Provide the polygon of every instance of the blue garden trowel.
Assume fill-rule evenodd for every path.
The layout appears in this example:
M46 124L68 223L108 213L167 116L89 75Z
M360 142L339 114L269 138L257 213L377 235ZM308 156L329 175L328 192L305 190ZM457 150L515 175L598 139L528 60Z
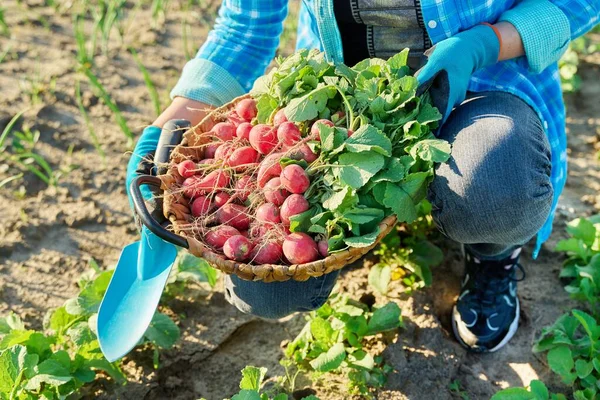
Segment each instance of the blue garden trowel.
M102 351L108 361L112 362L124 356L141 340L153 317L163 291L178 250L173 243L183 247L189 247L184 239L165 230L156 219L166 222L162 214L162 199L156 196L157 210L152 217L147 209L140 189L141 185L147 184L160 187L160 179L151 175L140 175L133 180L129 188L137 214L143 224L140 241L128 245L123 249L112 277L99 309L97 322L99 343ZM174 120L166 123L161 133L154 160L159 174L166 172L164 164L168 162L171 149L180 142L184 131L190 127L189 122L184 120ZM167 241L163 240L164 234L160 237L155 234L156 228L174 237L167 237Z

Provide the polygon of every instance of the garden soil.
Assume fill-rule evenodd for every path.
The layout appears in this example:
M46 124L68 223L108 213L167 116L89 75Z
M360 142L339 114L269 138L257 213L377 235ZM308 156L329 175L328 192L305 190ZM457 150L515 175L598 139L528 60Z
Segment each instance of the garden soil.
M29 328L41 329L44 314L77 293L77 280L92 258L103 268L113 268L123 247L138 239L124 189L126 164L130 154L125 137L114 121L108 108L91 92L84 77L77 73L70 8L56 10L37 0L12 1L2 2L12 38L0 37L0 54L10 48L0 67L0 131L17 112L27 109L15 129L41 132L35 149L48 160L54 171L63 171L57 187L49 187L30 173L0 188L0 315L13 311L21 316ZM470 399L487 399L502 387L527 385L531 379L542 379L559 391L562 386L550 374L543 358L532 353L531 347L540 330L573 306L557 277L564 257L552 251L558 240L565 238L564 224L576 216L586 216L600 211L600 163L595 159L600 135L600 55L586 57L579 66L583 83L580 93L568 95L569 177L555 220L555 230L536 261L531 259L531 244L522 258L528 278L518 286L522 310L519 330L508 346L493 354L469 354L454 341L450 321L451 307L458 294L462 265L459 246L439 238L436 242L444 249L445 262L433 271L434 285L409 297L395 290L391 294L403 310L404 327L397 332L377 337L371 344L372 350L382 352L387 363L394 368L384 389L375 394L378 399L448 399L458 397L448 389L455 380ZM269 368L268 377L283 374L281 344L295 336L305 321L301 314L278 321L266 321L242 314L225 301L220 282L218 290L207 296L174 300L169 304L181 326L182 337L174 349L160 353L160 369L153 370L151 349L137 349L125 359L124 368L130 380L126 386L117 386L109 378L102 378L84 392L84 398L121 399L223 399L237 392L241 369L247 364ZM185 19L190 22L189 52L203 41L217 9L211 1L187 14L173 1L165 22L154 29L150 10L130 10L123 41L114 31L106 53L96 56L94 70L120 108L135 135L153 120L154 111L141 74L126 46L135 48L157 87L164 107L185 61L180 22ZM347 268L340 278L340 290L356 298L371 294L367 282L369 261ZM347 399L343 380L329 379L311 384L311 390L323 399ZM107 158L103 160L96 150L84 120L77 107L74 84L81 79L83 101ZM0 164L0 180L14 174L14 168ZM280 54L289 54L294 45L287 38Z

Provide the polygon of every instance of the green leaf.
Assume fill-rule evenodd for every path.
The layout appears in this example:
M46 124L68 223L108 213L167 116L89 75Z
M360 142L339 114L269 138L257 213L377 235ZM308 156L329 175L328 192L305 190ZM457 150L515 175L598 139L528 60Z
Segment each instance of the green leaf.
M336 127L331 127L327 125L323 124L319 124L318 127L319 132L319 136L321 139L321 147L322 151L328 153L332 152L337 153L339 148L343 145L347 138L347 133L346 131Z
M156 312L153 317L151 322L144 335L147 339L155 345L162 348L169 349L177 342L180 336L180 331L178 325L166 315L159 312Z
M87 313L96 313L112 276L114 271L110 270L102 273L84 287L76 299L77 306ZM70 312L68 304L65 304L67 312Z
M346 352L343 343L337 343L329 349L326 353L322 353L316 358L310 362L310 364L314 370L321 372L326 372L331 371L339 367L346 357Z
M590 375L594 368L592 362L586 362L585 360L581 359L577 359L575 363L575 368L577 375L580 379L583 379Z
M545 400L549 399L549 392L547 388L544 384L544 383L538 380L532 380L530 383L530 387L531 393L535 395L536 400Z
M600 329L597 324L594 318L590 315L582 311L578 310L572 310L573 315L580 323L592 341L597 341L600 337Z
M373 356L363 350L358 350L351 354L349 354L347 359L348 363L352 365L352 367L358 367L367 370L371 370L374 368L375 364Z
M51 315L49 324L49 328L55 332L59 336L63 335L65 330L69 327L72 322L78 318L78 315L73 315L67 312L65 305L56 309Z
M490 400L535 400L536 398L534 394L528 391L525 388L517 387L515 388L510 388L504 389L498 392L492 396Z
M267 368L263 367L259 368L252 366L247 366L242 369L242 378L239 385L240 389L245 390L250 390L259 391L261 387L267 372Z
M586 219L582 218L578 218L574 220L569 222L566 229L569 234L573 237L577 239L581 239L586 245L590 246L594 243L596 235L596 229L592 223Z
M215 287L218 277L218 271L210 266L206 260L194 256L186 252L179 252L179 261L177 264L177 281L184 281L207 282L210 287Z
M240 392L232 397L231 400L261 400L261 397L257 391L249 390L241 390Z
M359 152L373 151L386 156L391 156L392 145L390 140L383 132L371 125L363 125L357 130L345 142L345 148L352 152L358 153Z
M384 306L375 310L368 322L368 330L367 335L373 335L377 333L397 328L402 325L401 318L401 311L398 305L391 301Z
M368 281L371 286L380 293L384 295L387 294L389 282L391 281L391 269L390 265L385 264L375 264L369 272Z
M66 333L77 346L81 346L86 343L96 340L96 334L91 330L89 325L87 321L77 323L68 329Z
M387 182L385 188L383 200L383 205L391 209L393 213L397 216L399 222L413 222L417 217L417 212L413 200L410 195L397 185L393 183Z
M315 214L317 210L316 207L312 207L306 211L299 214L294 215L290 217L290 226L289 228L291 232L308 232L309 228L312 226L311 219Z
M18 344L24 344L28 341L31 336L36 331L30 330L12 330L9 334L5 335L0 342L0 350L6 349Z
M353 247L357 247L361 248L370 246L374 244L380 231L378 227L376 230L370 233L364 235L346 238L344 241L348 246Z
M325 199L322 204L324 208L333 211L342 212L358 203L358 199L355 192L348 186L344 186L341 190L335 192Z
M407 169L398 157L390 157L385 160L385 164L384 168L373 177L371 181L374 182L383 182L381 181L397 182L401 181L405 176Z
M21 319L18 315L11 311L7 317L0 318L0 334L10 333L11 330L25 330L25 327Z
M571 384L575 378L575 374L572 374L571 371L574 366L574 362L571 351L568 347L564 346L560 346L550 350L547 355L548 363L551 369L562 377L564 382L568 384Z
M430 175L430 172L417 172L410 174L398 184L413 200L414 204L420 202L425 196L426 182Z
M339 176L342 182L351 187L357 189L366 184L384 165L384 157L380 154L370 151L369 152L353 153L344 153L339 156L339 164L342 168L339 168Z
M414 263L418 265L424 265L429 267L439 265L443 261L444 255L441 249L432 243L427 240L423 240L418 242L411 245L412 252L409 255L409 260Z
M386 63L389 70L393 75L396 75L398 71L403 70L407 66L409 51L407 47L400 52L389 58Z
M442 115L437 108L433 107L430 103L425 103L421 105L420 111L417 117L417 121L422 125L424 125L441 120L442 119Z
M365 224L374 221L381 221L384 216L383 210L377 208L359 207L355 207L351 209L343 212L345 218L349 220L354 224Z
M299 98L293 98L285 108L285 114L288 120L294 122L301 122L313 119L317 117L321 111L325 109L328 100L334 96L336 92L336 89L329 86L323 86L325 87L318 88Z
M0 352L0 400L9 399L9 396L15 387L19 385L21 382L22 375L25 370L34 368L38 361L38 355L27 354L27 350L24 346L16 345L9 349L4 350Z
M445 162L450 158L451 148L449 143L440 139L425 139L415 144L410 150L410 154L414 159L419 158L426 161L439 162L437 163Z
M325 344L333 342L336 334L331 325L330 322L320 317L317 317L311 321L310 325L311 333L316 340Z
M47 359L34 368L35 375L31 377L25 386L26 390L39 390L42 383L45 383L49 385L58 386L65 384L73 379L68 369L63 366L62 364L55 360Z
M359 315L361 316L356 316L351 318L346 321L346 329L362 338L366 333L367 335L368 327L367 321L364 315Z

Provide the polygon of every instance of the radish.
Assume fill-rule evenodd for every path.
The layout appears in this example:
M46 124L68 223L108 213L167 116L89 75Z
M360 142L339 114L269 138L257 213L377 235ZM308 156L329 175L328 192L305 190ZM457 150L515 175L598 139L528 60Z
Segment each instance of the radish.
M236 136L240 139L244 139L249 140L249 135L252 128L253 127L251 123L247 122L243 122L237 127L236 132Z
M248 231L250 237L260 239L265 237L268 233L269 229L266 225L261 224L254 222L256 223L251 224L251 225Z
M235 150L232 143L224 143L216 149L214 157L215 160L221 160L225 163L233 152Z
M311 127L310 133L312 137L317 138L315 139L320 140L319 125L325 125L331 127L335 126L333 125L335 124L331 121L326 119L320 119L313 123Z
M191 212L194 217L200 217L205 216L209 212L212 207L212 203L210 199L206 196L201 195L195 198L191 205Z
M348 137L351 137L353 133L354 133L352 129L348 129L347 132Z
M244 99L237 103L235 108L235 112L236 112L238 116L248 121L252 120L257 115L257 111L256 102L254 99Z
M276 147L277 143L277 130L273 127L269 125L263 124L258 124L252 128L249 134L249 140L252 147L262 154L268 154Z
M317 243L317 247L320 255L325 258L326 257L328 256L328 243L326 240L322 240Z
M231 196L228 194L224 192L219 192L215 194L214 199L214 203L217 208L221 207L226 204L229 200Z
M264 203L257 208L256 213L256 219L258 222L276 224L281 222L279 208L275 205L271 203Z
M280 217L283 223L289 226L290 222L290 217L304 212L309 209L309 203L302 195L298 194L293 194L286 198L280 209Z
M233 236L226 240L223 246L223 252L227 258L237 261L242 261L246 259L250 254L252 247L250 241L246 238L240 234Z
M290 192L296 194L301 194L305 192L309 187L310 183L308 176L302 167L296 164L290 164L283 169L280 175L281 182L286 189Z
M273 120L273 124L276 126L288 121L287 117L285 115L284 109L280 109L275 115Z
M282 157L282 153L274 153L267 156L261 161L257 176L257 180L259 188L263 188L265 185L271 178L279 176L282 170L281 166L279 162L280 158Z
M239 230L247 230L250 224L250 219L246 207L241 206L236 204L228 203L221 207L217 212L217 217L220 223L229 225Z
M207 244L217 249L222 248L225 242L231 237L236 235L240 235L240 232L236 229L230 226L226 225L221 225L211 229L205 234L204 238Z
M251 164L257 162L260 156L257 151L253 148L249 146L244 146L233 151L225 162L227 166L236 167Z
M217 150L221 145L222 144L218 142L214 142L207 145L206 144L204 155L205 159L212 158L214 158Z
M236 182L235 187L235 191L236 189L235 195L241 202L245 202L249 196L256 188L255 184L252 177L248 175L244 175Z
M185 179L182 183L183 194L187 197L191 199L198 195L196 191L196 185L202 180L202 176L195 175L193 176Z
M202 164L209 165L214 163L216 161L212 158L206 158L208 159L204 159L198 162L198 164Z
M281 179L277 177L269 180L263 189L265 197L268 202L272 203L277 206L281 206L286 198L289 196L289 192L282 187Z
M277 129L277 135L279 142L286 146L290 147L297 143L297 142L301 140L301 133L298 127L292 122L283 122Z
M228 141L232 140L235 135L236 128L235 125L230 122L219 122L212 128L211 133L216 137L224 141Z
M297 233L292 233L286 237L283 243L282 249L285 256L292 264L302 264L314 261L319 258L319 253L317 245L311 237L305 233L295 232Z
M233 124L236 128L242 123L246 122L245 119L242 118L234 111L228 115L228 121Z
M273 264L278 262L281 258L283 254L281 245L275 242L267 242L256 245L253 249L250 255L250 260L255 264L261 265L266 264Z
M299 147L293 149L286 153L286 156L292 159L299 160L304 160L310 164L315 161L318 157L310 148L306 143L302 143Z
M180 175L184 178L188 178L196 174L196 164L191 160L185 160L178 164L177 169Z
M221 170L217 170L210 173L203 178L195 187L196 191L207 192L213 192L218 189L222 189L228 186L230 181L229 174Z

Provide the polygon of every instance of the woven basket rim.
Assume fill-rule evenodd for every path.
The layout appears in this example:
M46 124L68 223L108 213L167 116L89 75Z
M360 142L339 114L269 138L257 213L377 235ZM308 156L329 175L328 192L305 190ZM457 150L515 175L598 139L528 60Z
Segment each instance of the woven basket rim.
M209 264L227 274L234 274L245 280L249 280L269 282L292 280L302 281L338 270L362 257L375 247L394 227L397 220L394 215L387 216L379 224L379 233L374 243L365 247L353 247L330 254L326 258L303 264L284 265L274 264L253 265L226 259L223 255L216 252L191 235L187 236L185 231L181 229L181 224L189 224L189 205L180 204L181 195L177 196L169 190L181 179L176 168L177 161L190 142L194 143L196 132L207 132L215 123L223 121L227 112L234 108L238 101L252 97L248 94L236 98L220 107L213 110L199 123L184 133L182 142L172 152L167 173L160 176L164 195L164 215L170 222L175 233L186 238L189 245L188 251L195 256L205 259Z

